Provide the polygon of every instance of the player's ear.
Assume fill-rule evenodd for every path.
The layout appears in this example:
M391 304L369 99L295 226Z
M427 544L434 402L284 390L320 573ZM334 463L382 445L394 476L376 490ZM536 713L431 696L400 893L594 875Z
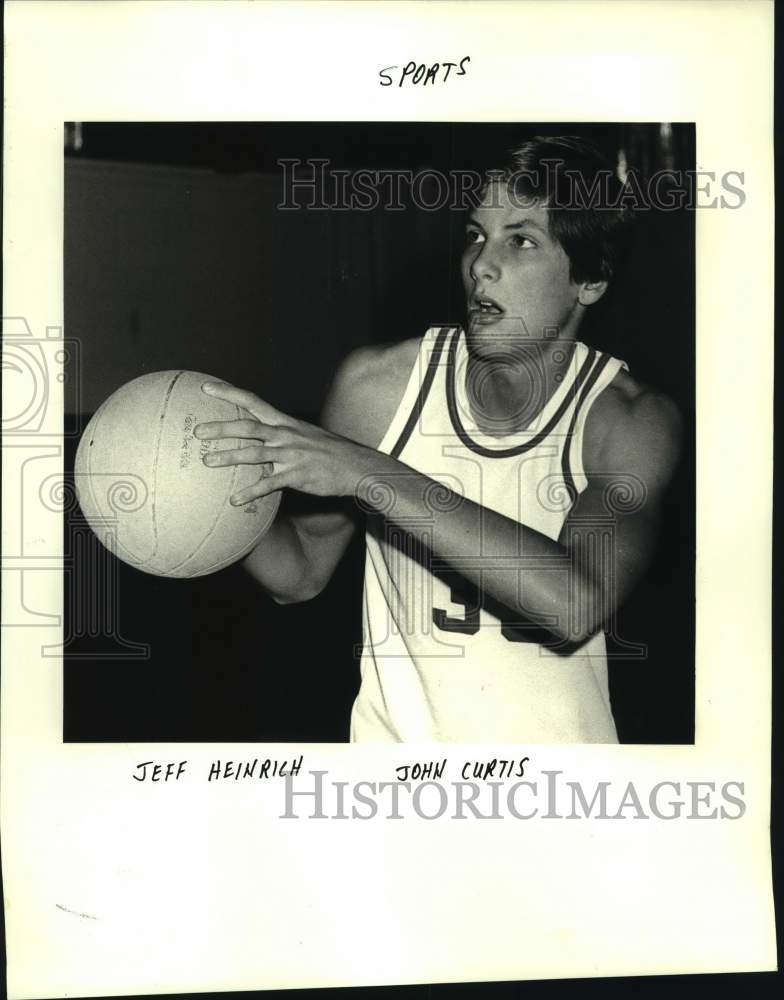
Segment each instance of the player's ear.
M593 304L601 298L605 292L608 286L608 282L605 280L601 281L588 281L581 283L578 294L578 300L582 305L587 306Z

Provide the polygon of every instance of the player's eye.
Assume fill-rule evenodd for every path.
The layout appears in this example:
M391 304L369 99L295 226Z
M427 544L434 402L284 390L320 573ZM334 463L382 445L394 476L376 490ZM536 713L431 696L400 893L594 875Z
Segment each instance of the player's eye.
M465 238L466 244L477 244L483 242L485 237L481 231L473 227L469 227L466 229Z
M512 246L521 249L525 249L534 248L536 245L534 241L529 237L519 233L515 233L510 238Z

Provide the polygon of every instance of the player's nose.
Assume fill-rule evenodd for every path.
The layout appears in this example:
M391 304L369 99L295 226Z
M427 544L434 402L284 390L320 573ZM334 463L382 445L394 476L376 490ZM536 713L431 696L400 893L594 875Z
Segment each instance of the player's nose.
M498 277L500 270L496 256L486 242L470 264L469 272L470 276L476 284L484 280L493 280Z

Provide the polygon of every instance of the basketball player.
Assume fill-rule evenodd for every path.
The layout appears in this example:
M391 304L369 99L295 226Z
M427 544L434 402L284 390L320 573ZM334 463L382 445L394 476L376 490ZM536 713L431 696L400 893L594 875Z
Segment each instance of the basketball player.
M200 425L197 436L247 438L256 444L207 456L208 465L259 463L270 473L232 499L240 505L284 487L337 500L329 512L279 517L244 565L278 603L308 600L326 586L358 521L366 532L361 687L352 711L351 738L356 741L618 742L608 694L604 628L645 570L655 543L661 499L679 454L680 420L673 403L637 382L622 362L583 345L577 338L586 312L604 293L616 270L629 220L623 210L575 204L575 175L589 192L595 180L618 185L599 153L579 139L534 139L520 148L504 173L493 172L467 222L462 268L468 319L465 327L429 329L424 338L357 350L346 359L333 382L320 428L282 414L251 393L222 383L204 389L249 411L251 419Z

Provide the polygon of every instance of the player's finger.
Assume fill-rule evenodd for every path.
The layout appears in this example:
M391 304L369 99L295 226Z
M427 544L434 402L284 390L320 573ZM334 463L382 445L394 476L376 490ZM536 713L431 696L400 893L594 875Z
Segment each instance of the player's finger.
M261 464L274 461L272 450L262 445L231 449L225 449L209 452L202 457L204 464L211 467L223 467L231 465L244 465Z
M241 419L226 421L214 421L197 424L194 430L194 435L200 439L212 439L231 438L254 439L263 440L262 433L264 425L254 419Z
M211 396L225 400L245 408L255 418L274 425L285 422L286 416L250 391L241 389L225 382L204 382L202 386L202 391Z
M240 506L253 500L262 498L293 484L294 474L290 471L264 476L259 482L236 493L230 499L231 505Z
M212 440L236 438L257 440L272 445L284 444L288 442L286 427L277 427L249 418L244 418L239 420L229 421L213 421L197 424L194 429L194 435L200 440Z

